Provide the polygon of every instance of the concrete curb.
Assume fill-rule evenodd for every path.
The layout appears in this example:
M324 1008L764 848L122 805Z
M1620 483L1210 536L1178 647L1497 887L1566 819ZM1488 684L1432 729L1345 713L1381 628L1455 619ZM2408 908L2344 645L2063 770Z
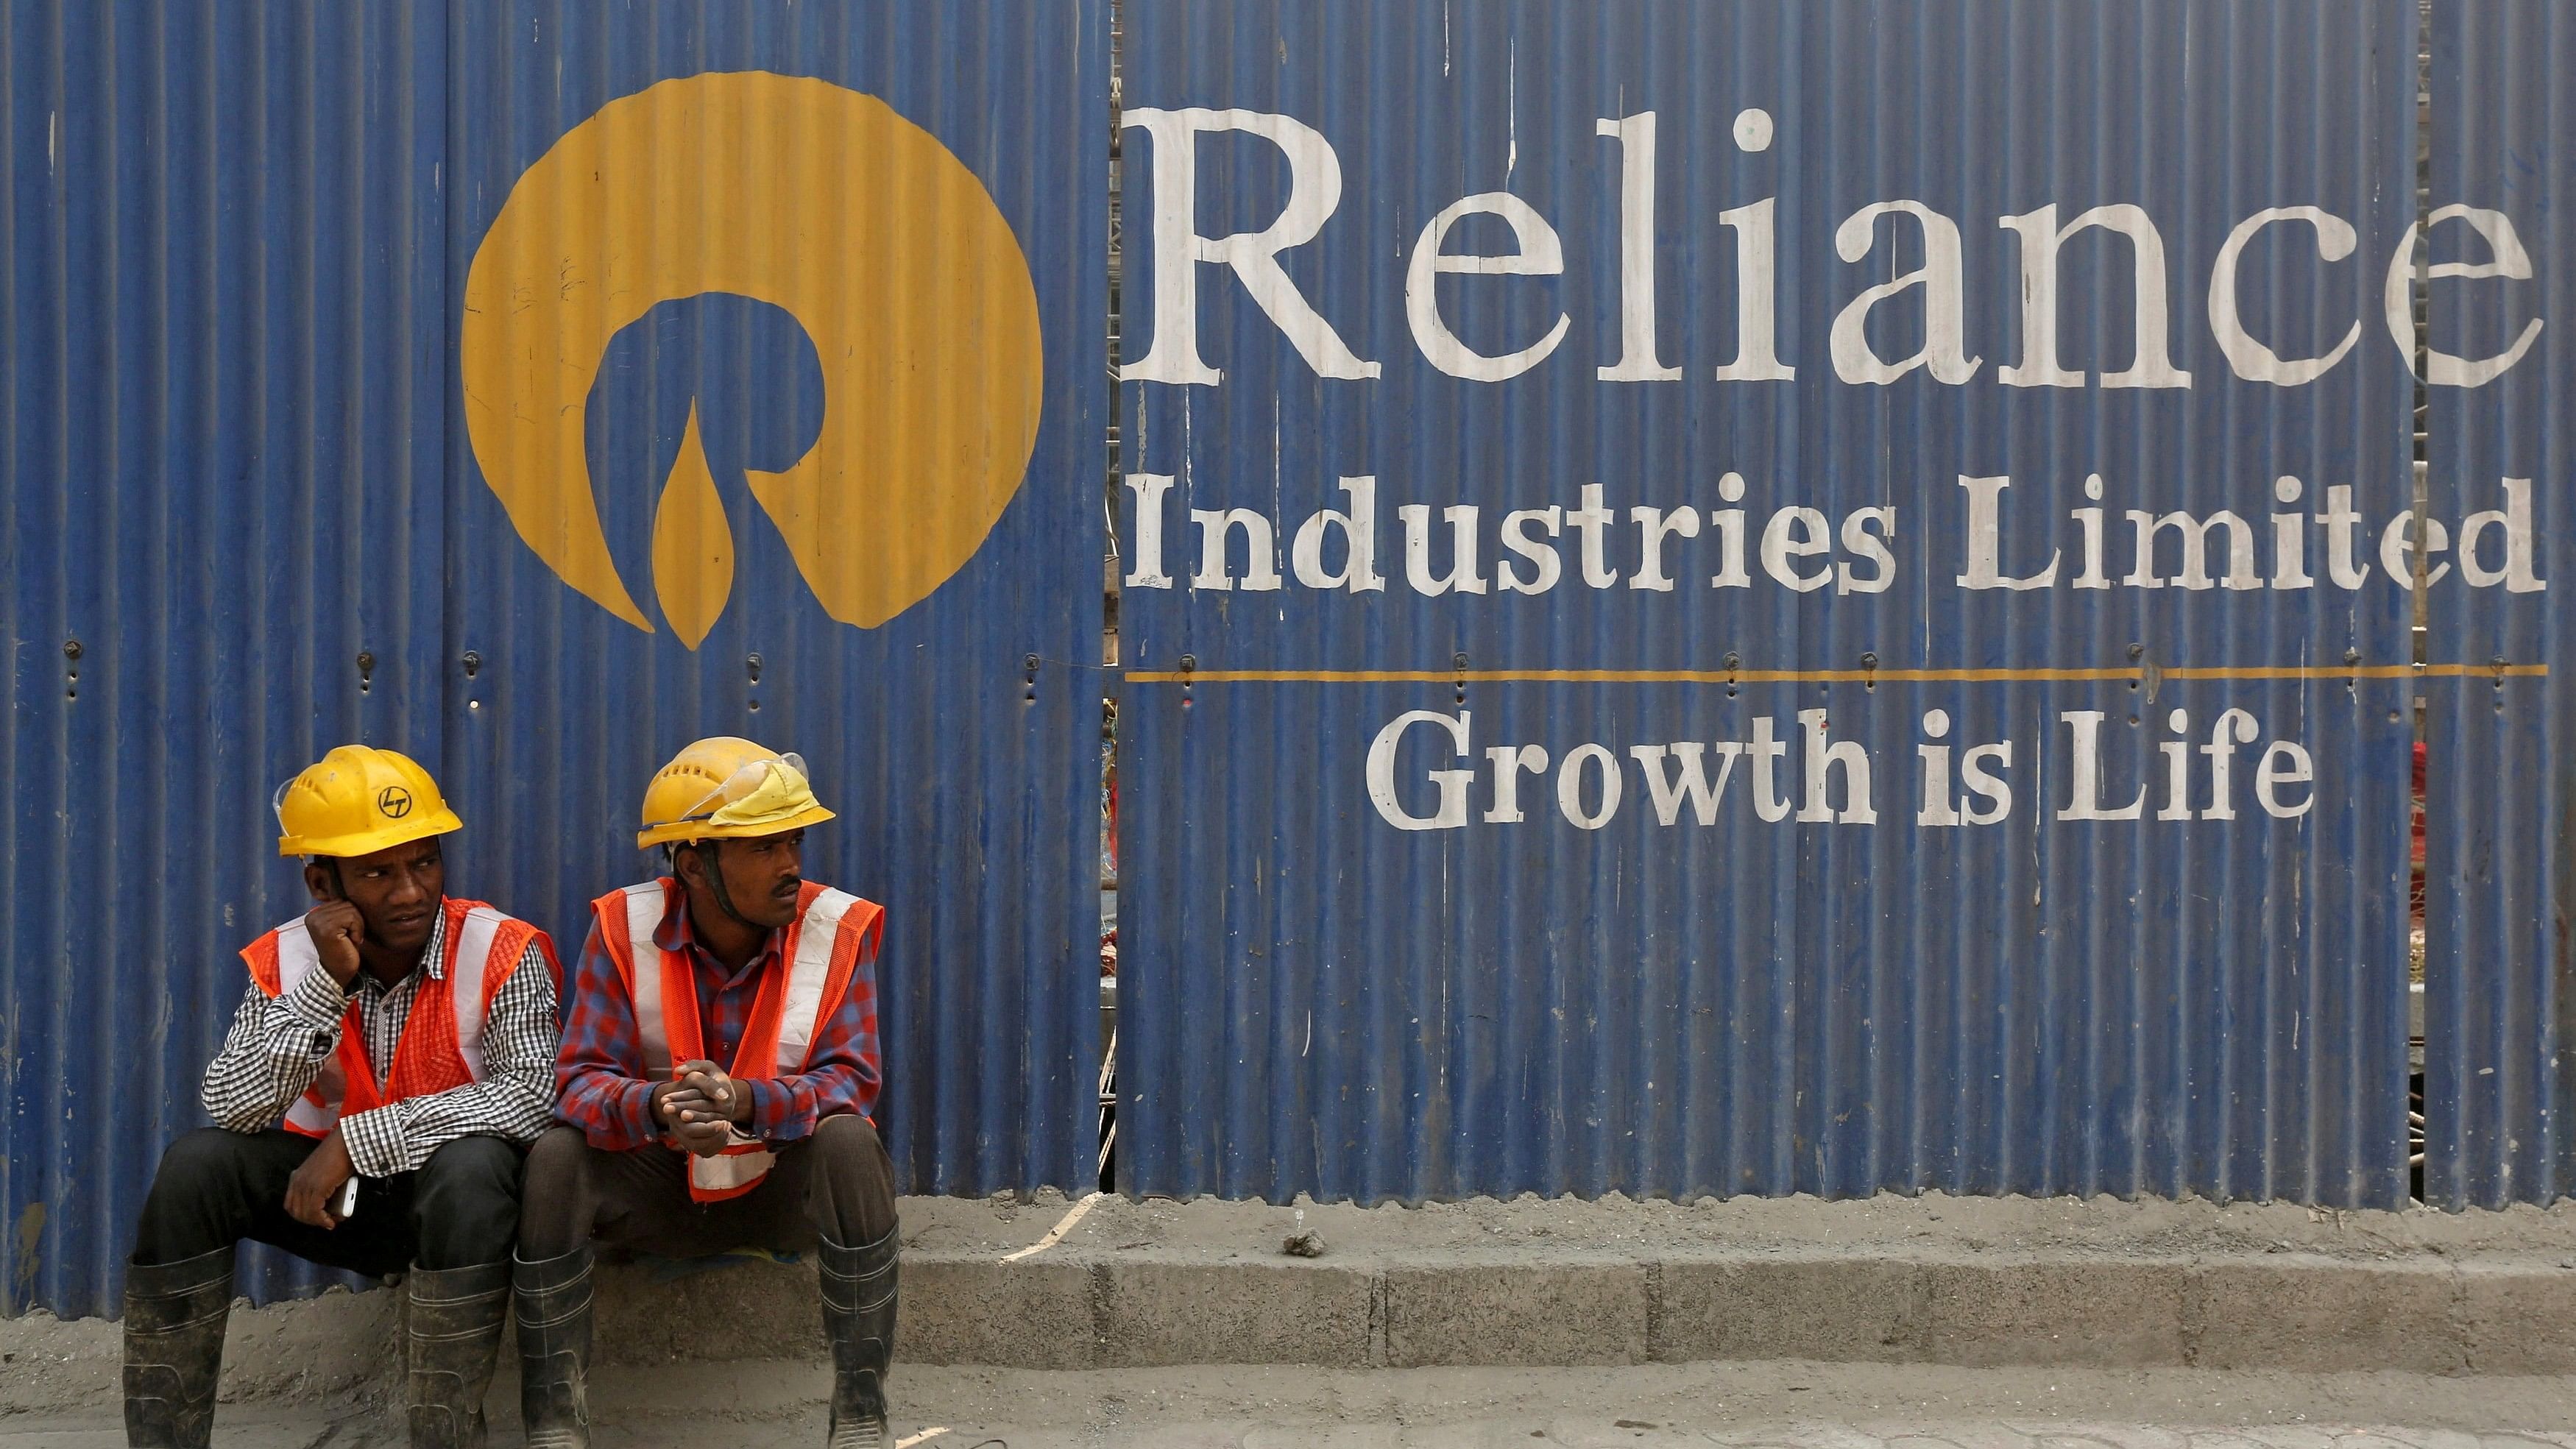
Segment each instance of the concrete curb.
M1333 1248L1314 1261L1278 1252L1289 1210L1257 1204L1104 1201L1059 1242L1041 1244L1065 1206L908 1200L899 1356L914 1363L1076 1370L1199 1364L1295 1364L1334 1368L1631 1364L1719 1359L1792 1359L1985 1366L2159 1367L2504 1374L2576 1373L2576 1213L2330 1215L2298 1209L1929 1199L1793 1206L1495 1203L1427 1209L1309 1209ZM602 1269L598 1347L604 1367L700 1361L711 1328L726 1359L818 1364L825 1360L812 1267L732 1259L673 1279L635 1266ZM390 1390L400 1293L337 1294L235 1314L228 1354L228 1397L289 1398ZM114 1385L118 1331L103 1321L59 1323L41 1314L0 1323L0 1412L40 1406Z
M1385 1266L1171 1262L1013 1264L934 1258L905 1264L908 1277L940 1285L933 1293L906 1292L903 1355L918 1362L1080 1369L1219 1363L1290 1363L1341 1368L1625 1364L1773 1358L1992 1366L2185 1367L2533 1374L2576 1372L2576 1274L2546 1266L2353 1264L2324 1259L2076 1261L2039 1255L1981 1259L1757 1258L1533 1263L1526 1260ZM723 1286L728 1319L758 1304L801 1325L816 1315L810 1276L775 1267ZM705 1295L625 1283L613 1290L625 1317L666 1323L718 1306ZM820 1334L800 1330L768 1338L745 1357L821 1359ZM641 1364L681 1355L640 1332L616 1338L615 1361Z

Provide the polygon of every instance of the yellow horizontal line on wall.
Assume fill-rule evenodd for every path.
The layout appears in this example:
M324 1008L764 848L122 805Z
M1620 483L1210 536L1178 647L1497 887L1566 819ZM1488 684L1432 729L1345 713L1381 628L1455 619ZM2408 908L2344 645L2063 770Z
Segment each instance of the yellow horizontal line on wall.
M1839 683L2125 682L2144 679L2147 672L2133 666L2118 667L1905 669L1729 670L1508 669L1429 670L1128 670L1124 679L1147 684L1296 683L1436 683L1481 682L1696 684ZM2424 665L2220 666L2172 666L2154 671L2163 680L2299 681L2420 677L2546 677L2549 666L2436 663Z

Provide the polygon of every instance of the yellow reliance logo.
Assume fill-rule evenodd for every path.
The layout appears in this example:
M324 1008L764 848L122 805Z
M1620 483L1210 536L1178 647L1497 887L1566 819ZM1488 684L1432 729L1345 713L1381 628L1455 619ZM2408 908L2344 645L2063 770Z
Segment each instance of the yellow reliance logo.
M948 149L877 99L818 80L747 71L676 78L611 103L567 134L522 176L476 252L467 280L460 349L467 428L474 456L521 537L566 583L632 625L653 631L610 558L585 454L585 406L611 339L659 303L720 292L778 305L802 323L822 363L825 416L813 447L783 472L748 471L749 489L784 539L807 585L834 620L874 628L927 596L969 560L1020 485L1039 427L1043 368L1036 298L1024 254L982 184ZM703 641L731 596L735 543L700 440L695 405L655 513L651 552L654 591L664 619L691 650Z

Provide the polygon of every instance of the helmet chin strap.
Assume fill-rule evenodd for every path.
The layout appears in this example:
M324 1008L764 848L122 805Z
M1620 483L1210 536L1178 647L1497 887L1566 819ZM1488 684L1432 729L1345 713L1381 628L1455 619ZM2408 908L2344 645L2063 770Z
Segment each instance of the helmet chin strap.
M710 890L723 914L736 924L755 930L765 929L742 915L734 906L722 874L717 848L719 842L711 839L692 842L691 848L696 852L708 878Z

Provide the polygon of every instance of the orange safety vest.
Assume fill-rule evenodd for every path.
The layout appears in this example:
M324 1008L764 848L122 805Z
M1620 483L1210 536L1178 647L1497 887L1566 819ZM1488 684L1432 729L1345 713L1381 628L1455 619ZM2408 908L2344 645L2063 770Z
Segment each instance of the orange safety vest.
M884 917L880 905L809 881L800 889L798 918L787 927L778 953L784 969L771 969L762 979L729 1075L739 1079L768 1079L804 1071L813 1042L845 999L858 966L873 958ZM661 950L654 933L678 902L681 887L675 878L665 877L610 892L593 903L600 936L617 968L638 1026L646 1077L672 1077L677 1063L706 1059L692 966L687 953ZM719 1156L689 1158L689 1190L693 1200L707 1203L751 1192L775 1163L764 1142L736 1128ZM659 969L638 971L637 961L656 961Z
M491 1003L534 941L553 972L557 970L550 938L541 930L476 901L443 898L445 956L441 973L421 973L384 1085L367 1052L358 1003L353 997L347 1005L338 1046L309 1089L285 1112L283 1127L314 1139L326 1136L342 1116L484 1080L482 1038ZM301 916L264 934L240 952L257 986L274 1000L320 968L317 948Z

